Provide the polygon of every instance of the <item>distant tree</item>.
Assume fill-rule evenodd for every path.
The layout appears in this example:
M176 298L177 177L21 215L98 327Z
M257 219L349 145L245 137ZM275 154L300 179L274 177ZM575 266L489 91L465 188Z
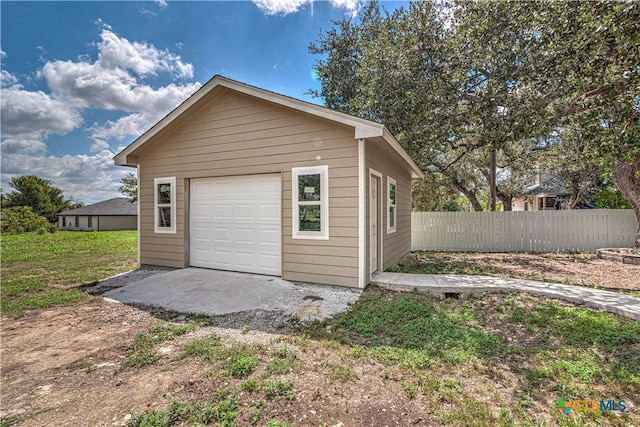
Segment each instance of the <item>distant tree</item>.
M137 201L137 177L133 173L129 173L121 179L121 184L117 191L129 197L133 203L134 202Z
M64 197L62 190L54 186L51 181L32 175L26 175L11 178L8 185L16 190L3 196L2 208L8 208L26 206L31 207L33 213L44 217L50 222L55 222L57 219L57 214L64 210L77 208L83 206L83 204Z
M44 217L35 213L30 206L17 206L10 208L2 209L0 227L3 234L14 234L37 231L40 232L54 232L58 229Z

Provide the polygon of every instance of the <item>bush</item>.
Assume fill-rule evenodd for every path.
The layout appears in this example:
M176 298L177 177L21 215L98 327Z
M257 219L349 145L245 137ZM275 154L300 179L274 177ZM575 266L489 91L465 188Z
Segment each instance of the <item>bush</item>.
M3 234L16 234L36 231L40 234L44 234L47 232L53 233L57 230L55 226L49 222L46 218L34 212L30 206L20 206L4 209L2 210L1 219L1 230Z

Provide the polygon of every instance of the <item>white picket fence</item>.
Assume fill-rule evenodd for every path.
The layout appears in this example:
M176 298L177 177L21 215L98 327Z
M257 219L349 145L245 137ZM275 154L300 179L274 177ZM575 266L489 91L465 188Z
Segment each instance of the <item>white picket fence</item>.
M543 252L566 251L593 251L598 248L611 247L629 247L634 245L637 222L633 210L594 209L590 210L531 211L519 212L412 212L412 250L456 251L471 252Z

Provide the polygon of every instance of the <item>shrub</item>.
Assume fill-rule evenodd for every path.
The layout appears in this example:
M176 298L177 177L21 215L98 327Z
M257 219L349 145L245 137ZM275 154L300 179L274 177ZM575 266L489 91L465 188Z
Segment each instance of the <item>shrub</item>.
M34 212L30 206L20 206L19 207L15 207L3 209L2 212L1 230L3 234L16 234L37 231L39 235L48 232L54 233L56 229L54 225L49 223L49 221L44 217Z

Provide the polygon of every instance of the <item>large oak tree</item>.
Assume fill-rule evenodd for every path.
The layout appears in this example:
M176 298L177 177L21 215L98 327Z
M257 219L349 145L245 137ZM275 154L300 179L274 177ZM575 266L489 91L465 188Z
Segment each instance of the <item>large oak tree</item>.
M310 46L310 52L319 55L316 68L322 87L315 95L323 97L328 107L385 123L425 172L437 175L433 182L440 182L465 195L476 210L482 209L477 194L488 186L492 196L507 200L519 190L500 181L494 190L496 168L514 179L523 176L522 164L532 166L540 157L540 148L552 148L577 170L582 158L598 159L603 170L611 169L614 183L633 208L640 222L640 132L638 118L640 111L640 31L640 2L523 2L461 1L453 2L421 1L387 14L373 1L358 18L339 21ZM580 139L567 137L567 128L579 133ZM640 247L640 227L635 244Z

